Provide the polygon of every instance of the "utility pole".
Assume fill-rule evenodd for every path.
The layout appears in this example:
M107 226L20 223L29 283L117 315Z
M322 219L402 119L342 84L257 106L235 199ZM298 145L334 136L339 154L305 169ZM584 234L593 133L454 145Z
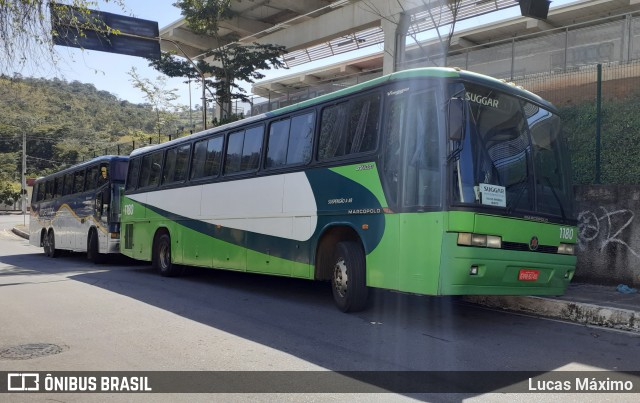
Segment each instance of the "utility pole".
M200 76L202 83L202 95L203 109L202 113L203 121L203 129L206 130L207 128L207 118L206 111L207 107L206 90L207 90L206 85L206 78L204 73L199 69L197 65L187 54L180 46L177 42L164 38L157 38L157 39L166 41L172 43L189 61Z
M21 190L21 204L23 216L23 224L26 225L26 192L27 194L26 187L26 129L23 133L22 156L22 167Z

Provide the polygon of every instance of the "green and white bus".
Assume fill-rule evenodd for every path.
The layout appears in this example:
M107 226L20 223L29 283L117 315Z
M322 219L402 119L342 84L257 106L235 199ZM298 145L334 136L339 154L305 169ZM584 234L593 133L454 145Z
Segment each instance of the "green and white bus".
M179 274L179 264L330 281L337 306L346 313L366 307L368 286L424 295L561 295L574 275L576 232L569 158L556 109L549 103L522 88L486 76L450 68L423 68L395 73L272 112L256 116L162 144L133 151L131 155L122 210L123 239L120 251L131 258L149 261L164 276Z

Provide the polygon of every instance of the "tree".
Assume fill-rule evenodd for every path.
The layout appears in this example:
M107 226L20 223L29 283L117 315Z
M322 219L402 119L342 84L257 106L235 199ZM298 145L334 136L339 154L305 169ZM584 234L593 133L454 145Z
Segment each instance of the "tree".
M235 14L230 7L231 0L180 0L173 5L182 10L182 14L194 33L213 37L219 43L230 40L229 44L213 49L209 49L204 56L213 60L212 64L199 61L196 68L192 63L179 58L175 53L164 52L158 60L151 60L150 65L158 70L171 77L201 78L205 75L215 78L202 80L205 86L215 94L217 104L221 111L222 121L228 121L233 118L232 103L235 99L246 103L250 99L238 82L242 81L252 83L264 77L260 70L286 67L281 57L285 52L284 46L254 43L250 45L243 45L234 41L239 38L230 38L228 34L224 39L219 35L219 25L220 21L232 18Z
M0 204L14 206L16 202L20 199L21 185L16 182L0 181Z
M167 127L176 118L172 112L178 111L171 102L176 100L178 96L176 93L177 89L165 89L166 85L166 77L158 76L154 82L147 78L141 78L138 74L136 68L132 67L128 73L131 77L131 81L134 87L142 91L146 100L151 104L156 114L156 129L159 136L163 128Z
M53 66L57 64L59 58L54 48L53 36L60 34L54 31L53 33L49 16L54 10L57 15L65 17L81 35L88 30L94 30L105 33L119 33L99 21L89 18L78 19L76 14L72 14L72 10L78 10L83 14L88 15L90 8L97 6L97 2L89 0L74 0L72 5L60 4L50 0L0 0L0 52L4 55L0 60L0 72L18 71L29 65L36 69L43 65L42 60L49 60ZM102 0L106 3L112 3L118 5L124 10L124 0Z

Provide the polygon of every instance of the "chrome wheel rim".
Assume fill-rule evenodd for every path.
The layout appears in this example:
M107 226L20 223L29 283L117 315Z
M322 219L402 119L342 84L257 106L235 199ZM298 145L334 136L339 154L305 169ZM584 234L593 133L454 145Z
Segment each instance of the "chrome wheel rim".
M334 288L338 295L342 298L346 296L348 289L348 280L347 267L344 258L340 258L336 263L334 268L334 272L333 281Z
M160 269L163 271L167 270L169 266L171 259L170 254L170 250L169 246L165 243L160 244L159 257Z

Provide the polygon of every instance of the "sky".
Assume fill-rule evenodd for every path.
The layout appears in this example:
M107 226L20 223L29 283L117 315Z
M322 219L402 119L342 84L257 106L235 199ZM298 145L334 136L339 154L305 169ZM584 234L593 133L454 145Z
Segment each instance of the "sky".
M57 46L56 48L62 60L57 69L46 74L33 74L34 76L50 78L57 77L71 82L76 80L85 83L92 83L99 90L104 90L114 94L119 98L134 103L145 103L144 93L132 87L128 73L134 66L141 77L154 80L162 74L150 67L146 59L129 56ZM160 29L181 18L180 10L172 5L176 0L124 0L125 10L114 4L98 0L97 10L127 15L148 20L157 21ZM381 45L374 45L359 51L335 56L319 61L305 64L289 69L272 70L264 72L269 79L292 74L354 58L382 51ZM513 7L507 10L460 22L456 25L456 31L470 28L476 25L483 25L495 20L520 16L519 7ZM166 89L177 89L179 96L178 103L189 106L189 86L180 78L168 78ZM199 87L192 83L191 88L191 102L193 106L201 104ZM551 8L571 2L568 0L556 0L551 3ZM243 87L250 92L250 84Z

